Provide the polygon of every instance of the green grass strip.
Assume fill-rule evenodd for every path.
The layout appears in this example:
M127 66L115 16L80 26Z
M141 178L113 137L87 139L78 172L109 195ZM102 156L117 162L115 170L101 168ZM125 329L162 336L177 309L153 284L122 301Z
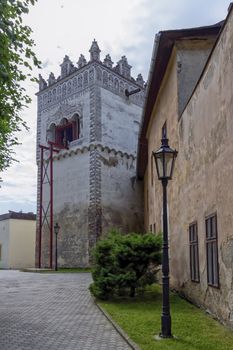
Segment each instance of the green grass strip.
M119 299L111 301L99 301L99 303L129 336L143 350L233 350L233 332L225 327L201 310L173 293L170 294L172 325L172 332L178 339L155 340L155 335L158 335L160 331L161 306L162 302L161 287L157 285L148 288L144 295L138 296L134 299Z

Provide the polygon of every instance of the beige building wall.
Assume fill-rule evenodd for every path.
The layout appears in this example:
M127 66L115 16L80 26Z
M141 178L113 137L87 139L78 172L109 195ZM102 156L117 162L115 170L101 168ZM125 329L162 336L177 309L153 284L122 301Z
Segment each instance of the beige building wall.
M9 268L16 268L35 267L35 243L36 225L36 221L30 220L10 219L9 228L10 235L9 240Z
M145 230L150 232L150 227L156 225L156 232L162 231L162 222L161 218L162 202L162 194L161 183L157 179L157 175L154 160L152 157L152 152L160 147L162 135L162 128L165 122L167 126L167 134L172 144L172 148L177 148L178 144L177 138L177 123L178 119L177 108L177 80L176 57L176 51L174 48L168 67L156 104L153 109L151 120L148 129L147 137L148 141L148 163L147 170L144 177L145 209L145 223L146 225ZM171 190L169 185L169 199L171 195Z
M173 219L174 233L181 235L180 241L174 238L174 249L179 249L181 259L173 259L177 267L173 274L176 287L185 291L187 295L198 303L202 304L216 315L229 323L233 324L233 292L232 288L233 278L233 193L232 189L233 179L233 165L232 161L233 147L233 122L232 118L233 104L233 14L231 13L198 86L179 123L179 159L177 163L177 182L173 184L182 195L181 201L178 206L173 205ZM207 283L206 258L205 217L216 212L217 214L219 274L220 280L219 288L210 287ZM189 271L182 266L189 264L188 234L187 230L189 223L197 220L198 228L200 272L200 283L190 282ZM179 222L174 218L179 216Z
M167 121L167 132L170 146L179 151L175 167L173 180L168 183L168 197L169 209L171 285L181 291L198 304L202 305L227 323L233 325L233 189L233 164L232 160L233 148L233 121L232 116L233 102L233 17L232 11L224 29L195 91L192 97L179 120L177 109L177 74L176 53L174 49L157 102L154 108L147 136L148 140L148 165L145 177L145 193L149 192L149 214L145 208L147 231L150 224L156 222L157 232L161 227L161 216L162 192L161 183L156 179L152 184L152 171L150 157L152 150L160 147L161 130L164 122ZM205 217L213 213L217 213L218 245L218 252L220 283L219 288L212 287L207 285ZM196 220L198 227L200 277L200 283L191 282L190 273L189 244L189 224Z

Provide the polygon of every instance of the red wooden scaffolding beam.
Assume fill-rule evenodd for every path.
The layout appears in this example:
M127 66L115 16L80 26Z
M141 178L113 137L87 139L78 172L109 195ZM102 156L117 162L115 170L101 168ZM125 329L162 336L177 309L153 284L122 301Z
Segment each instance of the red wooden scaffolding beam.
M68 148L54 143L49 141L49 146L39 145L41 151L40 164L40 182L39 205L39 230L38 241L39 239L38 246L38 267L41 268L41 255L42 247L43 229L46 223L49 230L49 266L52 270L53 266L53 154L58 152L62 149L66 149ZM49 186L49 197L48 201L44 202L43 193L43 189L46 184ZM49 150L49 157L46 159L44 159L46 149Z

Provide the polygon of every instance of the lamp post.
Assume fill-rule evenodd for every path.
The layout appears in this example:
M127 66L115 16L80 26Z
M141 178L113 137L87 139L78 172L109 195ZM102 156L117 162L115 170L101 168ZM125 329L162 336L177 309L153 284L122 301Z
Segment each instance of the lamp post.
M153 155L155 160L156 168L159 180L161 180L163 189L163 243L162 250L163 248L162 261L162 290L163 300L161 320L161 330L160 337L165 338L172 338L171 327L170 305L169 298L169 257L168 234L167 207L167 188L168 180L171 180L173 172L175 160L178 152L170 148L168 144L168 139L164 136L161 141L161 147L157 151L153 151Z
M55 271L59 270L58 269L57 258L57 239L60 228L60 227L57 222L54 227L55 237Z

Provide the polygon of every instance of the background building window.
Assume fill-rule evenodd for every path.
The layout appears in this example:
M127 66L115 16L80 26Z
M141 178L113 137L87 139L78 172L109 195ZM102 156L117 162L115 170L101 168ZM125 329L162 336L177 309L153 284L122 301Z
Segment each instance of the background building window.
M219 287L219 278L218 257L218 252L217 231L217 216L218 215L214 214L206 218L206 242L207 264L207 277L208 285L214 286L215 287Z
M196 222L189 225L189 235L190 255L190 270L191 280L197 282L201 281L200 280L199 273L199 260L198 241L197 224Z
M0 262L2 259L2 245L0 243Z

